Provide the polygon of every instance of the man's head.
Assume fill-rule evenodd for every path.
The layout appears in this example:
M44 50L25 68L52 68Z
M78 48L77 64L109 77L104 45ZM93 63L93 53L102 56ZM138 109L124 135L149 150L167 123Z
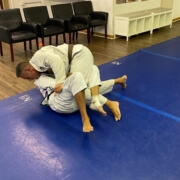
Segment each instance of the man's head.
M16 67L16 76L18 77L22 77L20 78L31 80L38 79L40 76L40 72L36 71L32 65L28 62L20 62Z

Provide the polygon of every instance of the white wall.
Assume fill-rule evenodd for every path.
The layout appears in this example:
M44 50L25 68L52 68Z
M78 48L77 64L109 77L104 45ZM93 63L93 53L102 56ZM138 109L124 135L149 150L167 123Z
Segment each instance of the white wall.
M179 11L180 7L180 0L174 0L173 11L173 19L180 18L180 9Z
M173 8L174 0L162 0L161 2L161 6L167 8Z
M116 4L116 0L112 0L114 1L114 15L125 14L123 13L128 13L136 11L147 10L145 9L150 9L158 7L162 6L161 5L161 0L150 0L144 1L138 0L137 2L133 2L120 4Z
M114 19L113 6L112 0L91 0L93 4L93 7L95 11L103 11L108 12L108 20L107 33L108 35L113 37L113 33L112 33L114 30L113 31L114 27L113 29L114 24L113 19ZM95 32L97 31L99 33L104 34L104 27L95 27Z

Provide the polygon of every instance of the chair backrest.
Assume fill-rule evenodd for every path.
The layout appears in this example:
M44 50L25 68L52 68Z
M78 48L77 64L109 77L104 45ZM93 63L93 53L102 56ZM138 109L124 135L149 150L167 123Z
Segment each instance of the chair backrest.
M14 9L12 9L0 10L0 26L3 26L13 31L14 30L16 30L20 28L22 24L22 17L20 11L20 9L16 8Z
M72 3L74 11L75 14L78 15L89 15L93 12L93 8L92 3L91 1L78 1L80 2L76 2Z
M73 15L73 11L72 4L70 3L66 3L68 4L62 4L52 5L51 7L52 13L54 18L58 18L66 20L64 19L71 19Z
M49 16L48 11L46 6L38 6L34 7L31 7L23 8L25 18L27 22L32 22L41 23L43 25L47 24L48 20L49 20Z

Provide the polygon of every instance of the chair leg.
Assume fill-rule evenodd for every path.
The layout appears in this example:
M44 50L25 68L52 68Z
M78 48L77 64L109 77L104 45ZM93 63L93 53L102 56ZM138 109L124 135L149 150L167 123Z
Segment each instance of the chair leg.
M76 33L76 41L78 38L78 30Z
M95 35L94 34L94 28L92 26L91 31L91 36Z
M38 38L36 38L36 43L37 51L39 49L39 45Z
M14 55L13 48L13 44L10 44L10 49L11 57L11 61L14 62Z
M65 44L66 42L66 37L65 33L63 33L63 38Z
M73 32L73 38L72 38L74 42L74 36L75 32Z
M52 42L52 37L50 35L49 39L49 43L51 46Z
M2 42L0 42L0 51L2 57L3 55L3 51L2 46Z
M105 37L107 40L107 25L105 25Z
M78 38L78 31L74 32L73 33L73 40L74 42L74 37L76 34L76 41Z
M26 41L24 41L24 48L25 52L27 49L26 45Z
M69 44L71 44L72 43L71 38L71 31L69 34Z
M56 35L56 45L58 45L58 35Z
M87 38L89 44L90 42L90 28L88 28L87 31Z
M29 49L32 50L32 42L33 41L29 40Z
M45 46L44 36L43 38L42 36L42 45Z

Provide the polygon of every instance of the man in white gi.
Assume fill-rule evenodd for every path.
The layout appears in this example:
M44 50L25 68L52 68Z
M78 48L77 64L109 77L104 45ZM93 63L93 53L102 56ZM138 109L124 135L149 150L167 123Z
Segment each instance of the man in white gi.
M91 93L85 82L81 73L79 72L75 72L66 79L63 84L63 88L61 92L55 95L52 93L56 83L54 78L48 77L49 76L43 74L34 82L35 84L39 89L42 94L45 98L42 103L43 105L47 105L53 110L59 113L71 113L77 111L79 108L82 119L83 127L83 132L89 132L93 131L93 127L90 122L89 118L85 109L79 106L85 106L85 101L81 99L83 99L84 95L84 90L85 92L86 105L90 105L91 110L92 109L97 109L92 106L91 101ZM121 88L126 88L126 81L127 77L125 75L121 77L120 78L103 81L102 82L99 91L100 89L99 99L101 106L105 105L110 109L113 114L116 121L120 120L121 116L120 110L119 107L119 102L109 100L101 94L104 94L109 92L112 91L114 84L119 84L123 87ZM82 101L79 101L80 98Z
M94 59L92 54L90 50L86 47L80 44L74 45L72 51L72 60L70 64L69 65L68 50L68 44L64 44L56 47L54 46L47 46L43 47L35 53L29 62L23 62L18 64L16 69L17 69L16 73L17 77L19 77L30 80L38 78L42 72L44 72L51 68L55 76L56 86L55 84L54 92L57 93L61 92L63 88L63 83L65 82L68 72L74 73L75 72L81 72L88 87L91 91L92 102L91 102L93 107L97 109L102 115L106 115L106 113L102 107L99 101L99 87L101 83L101 80L96 77L94 80L92 77L92 69L94 65Z

